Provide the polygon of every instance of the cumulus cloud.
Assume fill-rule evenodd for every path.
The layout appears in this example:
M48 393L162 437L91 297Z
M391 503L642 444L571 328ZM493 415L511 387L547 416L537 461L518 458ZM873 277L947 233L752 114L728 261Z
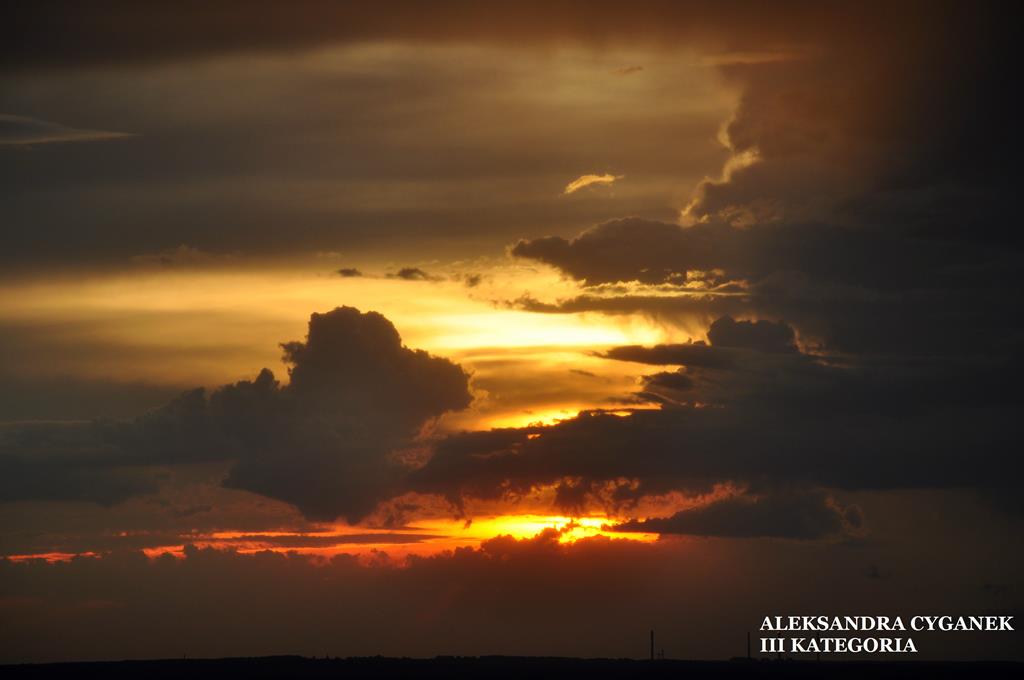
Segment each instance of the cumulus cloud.
M471 401L467 375L456 363L405 347L393 325L381 315L343 306L330 312L311 315L307 340L282 344L291 380L284 386L266 368L254 379L223 386L207 396L203 389L189 391L164 406L131 422L96 422L67 425L10 426L0 434L0 465L5 471L1 500L70 499L113 503L154 488L153 466L217 460L233 461L224 485L291 502L309 517L332 519L340 515L356 520L399 491L406 468L389 454L410 441L424 424L448 411L466 408Z
M233 428L232 434L243 444L242 455L224 483L230 487L241 488L291 502L309 516L330 519L341 514L353 520L372 511L376 504L392 495L405 469L389 457L391 451L409 441L423 424L447 411L465 409L471 401L466 373L451 361L404 347L394 326L384 317L372 312L361 314L353 308L339 308L327 314L314 314L310 320L307 341L282 344L291 382L281 389L266 369L255 382L225 387L211 397L211 406L222 413Z

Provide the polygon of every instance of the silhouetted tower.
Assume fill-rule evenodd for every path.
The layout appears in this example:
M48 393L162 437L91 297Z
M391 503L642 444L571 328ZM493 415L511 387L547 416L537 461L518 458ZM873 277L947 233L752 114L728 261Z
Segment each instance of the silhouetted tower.
M751 632L747 631L746 636L746 641L747 659L750 660L751 658L751 640L750 633Z
M650 632L650 659L653 661L655 658L655 634L653 628Z

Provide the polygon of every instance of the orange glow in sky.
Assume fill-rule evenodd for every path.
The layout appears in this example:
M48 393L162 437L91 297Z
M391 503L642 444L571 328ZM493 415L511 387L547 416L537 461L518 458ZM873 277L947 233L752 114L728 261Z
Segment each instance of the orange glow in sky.
M547 529L554 529L560 532L560 543L571 543L583 538L601 535L611 537L646 541L657 540L657 534L622 533L601 529L604 525L615 523L614 519L604 516L574 517L530 514L475 518L467 526L465 522L447 520L424 520L416 522L416 526L431 532L444 532L459 540L483 540L500 535L508 535L518 539L532 538Z
M225 531L192 535L186 543L196 547L232 550L245 554L266 551L324 557L345 554L367 557L386 555L391 558L400 559L410 555L428 556L460 548L477 548L483 541L500 536L510 536L518 540L534 538L546 530L552 529L560 533L559 543L570 544L582 539L600 536L614 539L652 542L660 538L656 533L621 533L601 528L618 520L604 516L571 517L562 515L518 514L475 518L471 521L451 518L417 520L410 526L395 530L376 529L345 525L339 525L328 530L308 532L269 531L249 532ZM12 560L43 559L49 561L66 561L78 556L100 556L95 552L81 553L45 553L7 556ZM179 557L184 555L185 543L146 548L142 551L151 558L167 554ZM380 542L373 541L372 535L380 535Z
M262 367L269 367L282 382L288 379L278 343L303 338L310 312L326 312L341 304L382 313L397 326L404 344L458 361L472 376L475 399L470 409L445 415L444 429L471 429L556 423L586 409L607 408L613 399L634 391L641 368L597 356L610 346L685 341L690 336L642 317L581 314L535 314L508 308L499 301L513 299L525 289L548 300L578 294L579 287L550 271L499 263L483 270L489 278L468 293L454 269L445 281L412 283L380 277L351 280L301 270L139 271L132 274L49 281L13 282L0 286L0 322L33 326L59 319L67 328L54 342L70 344L77 351L25 357L17 369L31 375L70 376L88 380L173 386L178 389L218 385L254 377Z

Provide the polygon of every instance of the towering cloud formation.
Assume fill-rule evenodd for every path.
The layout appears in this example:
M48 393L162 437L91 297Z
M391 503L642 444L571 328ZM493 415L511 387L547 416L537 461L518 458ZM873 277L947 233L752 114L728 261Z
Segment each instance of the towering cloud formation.
M265 368L255 382L242 382L221 389L210 398L217 415L239 445L239 460L225 483L293 503L309 517L331 520L340 514L354 520L372 511L377 503L395 494L405 468L388 457L392 450L408 442L422 425L447 411L465 408L471 401L466 373L450 361L404 347L394 326L380 314L343 307L326 314L312 314L307 341L283 344L291 379L287 387L279 387Z
M327 520L342 516L355 520L372 511L377 503L399 492L406 467L391 458L392 450L410 442L420 427L447 411L465 408L471 401L466 372L448 360L405 347L393 325L380 314L342 307L310 318L307 340L283 344L286 362L290 364L290 383L282 387L269 369L263 369L256 379L223 386L207 397L201 388L187 393L161 408L130 423L99 422L69 425L9 426L3 433L0 463L4 471L1 500L70 499L112 503L155 488L154 466L217 460L234 461L224 484L290 502L309 517Z

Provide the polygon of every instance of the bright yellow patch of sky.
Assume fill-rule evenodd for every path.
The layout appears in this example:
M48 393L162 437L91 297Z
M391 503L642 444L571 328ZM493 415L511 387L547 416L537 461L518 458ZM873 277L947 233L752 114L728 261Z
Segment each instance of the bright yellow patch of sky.
M381 275L342 279L326 266L322 271L240 269L151 270L74 280L8 284L1 289L0 322L31 328L45 336L35 354L27 353L20 369L29 375L64 375L99 380L210 387L252 377L266 365L284 382L288 378L280 359L279 343L304 338L310 313L345 305L380 312L395 324L406 345L456 360L472 374L476 401L469 411L450 415L451 427L517 426L572 417L582 409L610 407L612 398L628 395L636 386L637 366L597 358L593 353L618 344L651 344L685 339L680 332L643 317L588 314L535 314L509 308L501 302L520 296L524 290L549 299L576 294L578 289L551 271L501 263L471 269L483 275L483 283L471 288L464 284L456 267L425 263L421 267L443 281L403 281ZM395 268L380 265L381 274Z

